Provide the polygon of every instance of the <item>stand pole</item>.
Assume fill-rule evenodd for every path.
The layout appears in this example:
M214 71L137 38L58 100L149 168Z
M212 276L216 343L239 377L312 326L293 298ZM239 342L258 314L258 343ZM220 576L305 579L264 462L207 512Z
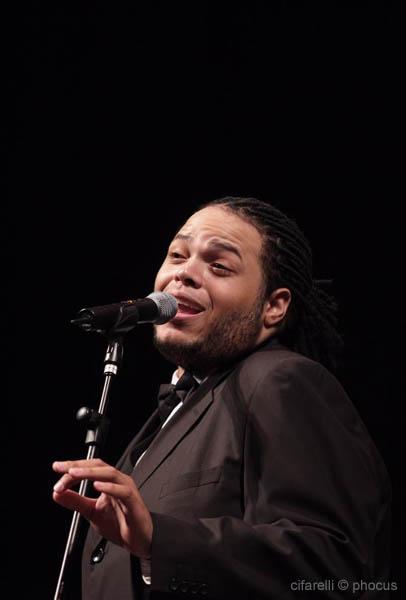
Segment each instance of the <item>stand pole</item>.
M104 362L104 372L105 378L98 411L93 410L86 407L79 409L77 416L77 420L87 420L88 426L85 442L88 448L86 459L96 458L100 453L101 449L105 444L109 422L105 415L108 403L111 384L113 379L117 374L122 359L123 351L123 344L121 336L113 339L109 340ZM65 583L65 576L78 539L78 531L81 515L76 510L73 515L62 562L55 593L54 600L62 600ZM80 485L78 493L82 496L86 495L89 484L89 480L83 480Z

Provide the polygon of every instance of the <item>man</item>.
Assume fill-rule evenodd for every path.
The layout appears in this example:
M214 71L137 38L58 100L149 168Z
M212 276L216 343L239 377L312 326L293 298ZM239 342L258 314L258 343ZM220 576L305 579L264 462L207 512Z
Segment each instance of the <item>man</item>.
M308 598L308 584L324 598L357 597L354 584L388 579L389 529L391 488L386 469L361 420L340 384L324 365L333 369L341 341L334 327L334 307L328 295L312 279L311 249L297 225L272 206L251 198L226 198L210 203L191 216L175 236L155 282L155 291L169 292L178 299L178 313L170 322L155 327L155 343L161 353L178 367L172 383L188 379L192 388L162 423L157 409L134 439L115 469L101 460L54 462L54 470L62 475L54 490L54 500L67 508L78 510L91 524L83 555L83 599L182 598ZM90 479L99 495L97 499L79 497L71 488L83 479ZM364 592L361 598L375 598L374 593Z

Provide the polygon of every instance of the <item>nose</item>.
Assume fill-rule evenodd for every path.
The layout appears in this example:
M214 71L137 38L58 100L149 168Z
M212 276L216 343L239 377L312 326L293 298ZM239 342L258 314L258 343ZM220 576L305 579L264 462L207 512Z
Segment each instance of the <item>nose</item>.
M199 277L196 271L188 267L183 266L176 274L175 279L177 282L181 282L183 285L191 287L196 288L200 287L200 282Z

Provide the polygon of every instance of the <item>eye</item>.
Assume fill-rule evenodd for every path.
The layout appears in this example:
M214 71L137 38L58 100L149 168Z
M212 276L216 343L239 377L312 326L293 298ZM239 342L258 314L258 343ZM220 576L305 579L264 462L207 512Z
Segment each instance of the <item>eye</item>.
M227 267L220 263L216 262L211 264L211 268L216 272L223 272L223 273L231 271Z
M170 251L172 252L169 252L169 257L175 260L181 259L185 258L179 253L174 251Z

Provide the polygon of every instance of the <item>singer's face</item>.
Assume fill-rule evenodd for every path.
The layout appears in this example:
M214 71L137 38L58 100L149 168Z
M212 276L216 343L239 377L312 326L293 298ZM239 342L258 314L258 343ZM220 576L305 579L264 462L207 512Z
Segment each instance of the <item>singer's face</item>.
M260 258L262 243L261 235L254 226L230 211L218 206L205 208L193 214L179 231L169 246L168 253L156 277L155 290L173 294L178 300L178 313L172 320L163 325L155 326L155 343L163 355L173 362L197 374L204 375L259 344L269 336L269 330L264 325L264 289Z

